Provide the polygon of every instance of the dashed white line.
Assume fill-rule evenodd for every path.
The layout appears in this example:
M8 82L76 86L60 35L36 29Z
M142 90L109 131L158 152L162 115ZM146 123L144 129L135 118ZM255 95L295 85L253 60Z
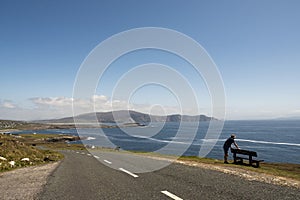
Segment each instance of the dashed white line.
M139 175L134 174L129 171L122 168L120 168L118 169L134 177L135 178L139 177L137 176Z
M175 200L183 200L183 199L171 193L166 190L164 191L162 191L160 192L171 198Z
M183 199L171 193L166 190L160 192L167 196L175 200L183 200ZM138 177L139 176L125 169L121 168L119 168L119 170L128 174L135 178L136 178ZM105 160L103 161L109 164L111 164L113 163L107 160ZM99 157L94 155L93 157L97 158L98 160L99 158ZM91 154L87 154L88 156L92 156ZM85 154L83 151L81 154ZM77 152L75 153L79 153L81 152Z
M103 161L109 164L111 164L113 163L107 160L105 160Z
M83 152L80 154L84 155L86 153Z

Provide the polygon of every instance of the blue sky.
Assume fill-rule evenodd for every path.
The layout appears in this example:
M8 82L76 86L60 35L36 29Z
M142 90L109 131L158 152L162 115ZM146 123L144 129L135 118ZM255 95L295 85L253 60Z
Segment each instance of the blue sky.
M195 40L204 47L216 64L222 77L226 93L226 107L227 119L265 119L270 118L300 116L300 14L299 10L300 2L296 0L280 1L273 0L255 1L133 1L70 1L30 1L0 0L0 71L1 75L0 118L5 119L20 119L25 120L69 116L72 112L71 106L73 87L77 72L81 64L88 55L99 43L113 35L129 29L143 27L160 27L172 29L184 33ZM172 66L185 76L192 84L197 94L202 113L210 115L209 94L201 77L196 77L188 65L169 54L143 51L137 52L130 60L130 55L125 59L116 61L104 78L104 82L95 94L103 105L109 104L111 95L112 86L119 77L135 65L150 62L161 62ZM149 104L160 104L171 107L176 105L176 101L169 91L153 86L142 89L131 98L134 103L140 104L138 108L142 111L147 111ZM99 106L99 110L107 111L109 107ZM120 108L126 105L120 103ZM121 96L119 101L124 103ZM151 101L151 94L155 97Z

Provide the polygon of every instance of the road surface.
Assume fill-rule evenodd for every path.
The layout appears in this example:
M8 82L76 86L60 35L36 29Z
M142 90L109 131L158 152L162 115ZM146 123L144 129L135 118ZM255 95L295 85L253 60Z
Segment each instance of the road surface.
M300 191L294 188L280 186L254 181L248 181L239 177L211 170L177 164L171 164L157 171L145 173L136 173L140 171L150 170L154 166L152 162L159 162L158 166L162 166L168 161L160 161L143 158L137 155L133 155L115 152L94 152L91 154L86 151L64 151L65 158L58 168L53 172L43 190L39 195L39 199L43 200L88 199L121 200L126 199L131 200L140 199L179 200L181 199L208 200L231 199L252 199L292 199L290 200L300 199Z

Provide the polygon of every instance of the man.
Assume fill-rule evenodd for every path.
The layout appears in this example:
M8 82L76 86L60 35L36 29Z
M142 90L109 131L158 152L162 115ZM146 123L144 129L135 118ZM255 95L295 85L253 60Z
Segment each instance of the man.
M228 159L228 151L230 147L231 149L231 146L233 143L238 150L239 148L237 144L234 140L236 137L234 134L231 134L231 137L226 140L223 146L224 154L224 163L227 164L228 164L227 157Z

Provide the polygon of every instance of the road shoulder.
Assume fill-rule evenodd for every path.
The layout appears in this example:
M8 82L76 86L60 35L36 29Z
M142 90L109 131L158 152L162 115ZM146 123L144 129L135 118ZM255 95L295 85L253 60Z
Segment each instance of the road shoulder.
M42 191L43 187L47 182L49 175L56 169L60 162L56 162L47 164L29 167L22 168L11 171L0 173L0 186L1 184L0 190L1 198L6 199L37 199L37 194Z

